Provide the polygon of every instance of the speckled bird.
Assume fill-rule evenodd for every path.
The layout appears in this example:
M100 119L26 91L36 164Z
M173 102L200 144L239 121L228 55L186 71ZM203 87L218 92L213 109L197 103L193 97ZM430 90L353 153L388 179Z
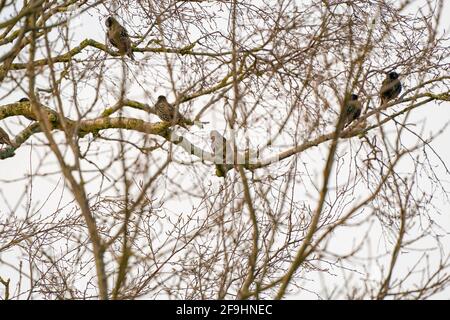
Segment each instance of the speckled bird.
M214 160L216 167L216 175L220 177L225 177L228 171L233 168L234 158L234 150L232 146L225 137L221 135L218 131L214 130L210 132L211 144L211 148L213 152Z
M183 116L173 105L168 102L166 97L162 95L159 95L157 101L155 105L155 110L157 115L160 119L164 121L169 122L172 124L178 124L183 127L187 129L185 122L187 121Z
M10 140L9 136L5 130L1 128L0 129L0 144L4 145L5 144L10 145L8 146L13 146L12 142Z
M106 19L105 24L108 29L107 32L107 37L110 43L119 50L119 54L123 56L125 54L133 60L135 60L131 45L132 43L129 36L127 30L113 17L111 16Z
M380 95L381 103L382 105L386 103L390 100L397 98L402 90L402 85L399 79L399 75L397 72L393 71L389 73L388 73L385 80L382 83L382 85L380 91Z
M25 103L25 102L29 103L30 101L28 97L24 97L22 98L17 102L21 103ZM23 116L29 120L34 121L38 120L34 117L30 117L26 115Z
M358 100L359 96L355 94L351 94L350 98L347 103L345 107L345 127L346 127L352 122L360 117L362 109L362 105L360 101Z

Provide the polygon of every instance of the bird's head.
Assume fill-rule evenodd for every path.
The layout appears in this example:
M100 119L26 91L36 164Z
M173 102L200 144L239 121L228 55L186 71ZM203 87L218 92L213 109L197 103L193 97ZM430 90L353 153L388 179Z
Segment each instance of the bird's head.
M110 28L116 21L116 19L114 17L110 16L106 19L105 23L106 27Z
M399 76L399 74L397 72L393 71L388 74L388 75L391 80L394 80L398 78Z
M31 101L26 97L24 97L20 99L19 102L26 102Z
M355 94L351 94L350 100L351 99L353 101L358 100L358 95Z
M159 95L157 99L158 101L159 102L163 102L167 101L166 97L164 95L160 95L160 97Z

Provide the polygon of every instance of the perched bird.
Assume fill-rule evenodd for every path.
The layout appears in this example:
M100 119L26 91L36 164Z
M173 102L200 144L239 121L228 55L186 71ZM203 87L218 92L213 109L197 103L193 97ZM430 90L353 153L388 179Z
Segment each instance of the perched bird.
M345 109L345 126L343 127L346 127L353 121L359 118L361 114L362 109L362 105L361 103L358 99L358 95L354 94L351 94L350 98L346 104Z
M25 102L30 102L29 98L25 97L21 98L18 102L22 103ZM29 120L34 121L38 120L36 118L27 116L28 115L25 115L23 116Z
M211 143L211 147L213 152L214 158L214 162L216 166L216 175L220 177L225 177L228 171L233 168L234 158L234 150L231 144L217 131L215 130L210 132Z
M0 144L4 145L5 144L10 145L8 146L13 146L13 145L10 140L9 136L6 132L6 131L1 128L0 129Z
M382 83L382 85L380 91L381 105L385 104L386 103L390 100L394 99L399 96L399 95L402 90L402 85L399 79L398 80L399 75L397 72L393 71L389 73L388 73L385 80Z
M160 119L164 121L169 122L172 124L178 124L183 127L187 129L185 122L187 121L174 106L170 104L167 100L165 96L161 95L159 95L157 101L155 105L155 110L157 115Z
M120 54L129 56L133 60L135 60L133 52L131 46L131 41L127 31L114 17L111 16L106 19L105 24L108 29L107 32L107 37L109 41L112 45L118 49Z

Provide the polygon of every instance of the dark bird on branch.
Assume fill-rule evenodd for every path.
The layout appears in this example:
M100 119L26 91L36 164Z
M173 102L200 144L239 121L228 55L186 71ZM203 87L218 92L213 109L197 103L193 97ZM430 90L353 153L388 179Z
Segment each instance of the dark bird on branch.
M13 146L13 145L10 140L9 136L6 131L1 128L0 129L0 144L4 145L5 144L10 145L8 146Z
M167 100L165 96L159 95L157 101L155 105L155 110L158 117L162 120L171 123L172 125L177 124L187 129L186 124L190 122L184 118L178 110L171 104Z
M381 105L382 105L386 103L390 100L394 99L399 96L399 95L402 90L402 85L399 79L399 75L397 72L393 71L389 73L388 73L385 80L382 83L382 85L380 91Z
M120 55L125 55L125 54L135 61L134 56L132 49L132 44L129 36L127 30L113 17L111 16L106 19L105 24L108 29L107 32L107 37L110 43L119 50Z
M29 98L25 97L21 98L18 102L22 103L26 102L30 102ZM38 120L35 118L33 118L26 115L23 116L29 120L34 121Z
M354 94L351 94L350 98L346 104L345 109L345 126L343 127L346 127L352 122L360 117L362 109L362 105L360 101L358 99L358 95Z

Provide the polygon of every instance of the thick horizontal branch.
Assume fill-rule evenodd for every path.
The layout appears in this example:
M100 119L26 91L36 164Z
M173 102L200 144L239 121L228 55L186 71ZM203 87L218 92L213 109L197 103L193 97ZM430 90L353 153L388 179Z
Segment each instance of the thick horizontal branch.
M68 129L75 133L76 129L78 136L83 137L90 133L95 134L102 130L115 128L133 130L149 134L159 135L163 137L170 137L169 123L165 122L149 123L139 119L119 117L115 118L104 117L100 118L77 121L64 117L64 123ZM17 135L12 141L13 146L9 146L0 150L0 159L8 158L14 155L14 151L18 148L35 133L41 132L41 126L36 121ZM30 102L20 102L6 105L0 107L0 120L13 116L23 116L31 120L36 120L37 118L33 111ZM53 130L63 130L61 116L53 110L44 106L39 106L47 115Z
M107 117L99 118L79 121L78 127L80 131L84 134L89 133L94 133L102 130L111 129L123 129L132 130L148 134L161 135L159 136L166 137L171 132L168 130L169 124L165 122L151 123L136 118L118 117L113 118Z
M170 128L171 123L165 122L150 123L140 119L124 117L102 117L91 119L77 121L64 117L64 123L69 130L75 133L76 129L78 137L83 137L89 133L96 134L102 130L113 129L121 129L132 130L146 134L157 135L176 145L180 146L188 153L208 162L216 163L214 155L193 144L186 138L174 132ZM16 150L33 135L42 131L41 127L38 122L34 122L29 126L16 135L14 139L11 139L13 146L6 147L0 150L0 159L4 159L12 157L15 155L14 151ZM13 116L24 116L32 120L37 118L32 111L30 102L21 102L5 105L0 107L0 120ZM63 130L61 123L61 116L46 106L40 106L47 114L52 130ZM137 102L127 101L132 105L141 104Z
M157 135L181 147L188 153L197 157L203 161L217 163L217 157L192 143L185 137L176 133L170 128L171 124L167 122L150 123L140 119L124 117L108 117L109 112L104 112L103 116L98 118L76 121L64 117L66 125L77 130L78 136L83 137L88 133L96 134L100 131L108 129L121 129L132 130L147 134ZM248 150L244 153L238 152L235 161L249 170L254 170L275 163L313 147L333 139L334 131L281 152L262 160L255 158L255 152ZM403 102L403 100L398 100L389 105L378 108L366 113L354 124L341 132L341 138L345 139L362 135L404 113L434 100L448 100L448 93L443 94L422 94L426 99L411 105L389 117L380 123L369 126L365 124L367 118L393 105ZM36 119L29 102L22 102L5 105L0 107L0 120L12 116L24 116L30 119ZM38 123L34 123L19 134L12 141L15 147L7 147L0 151L0 160L14 155L14 151L30 137L41 130ZM59 119L59 114L47 107L41 106L47 113L54 130L62 130ZM153 108L139 102L125 99L122 104L147 111Z
M15 116L23 116L31 120L37 120L36 116L32 110L31 104L28 102L18 102L16 103L8 104L0 107L0 120L8 117ZM45 106L40 106L49 116L49 121L53 122L57 120L58 116L57 112Z

